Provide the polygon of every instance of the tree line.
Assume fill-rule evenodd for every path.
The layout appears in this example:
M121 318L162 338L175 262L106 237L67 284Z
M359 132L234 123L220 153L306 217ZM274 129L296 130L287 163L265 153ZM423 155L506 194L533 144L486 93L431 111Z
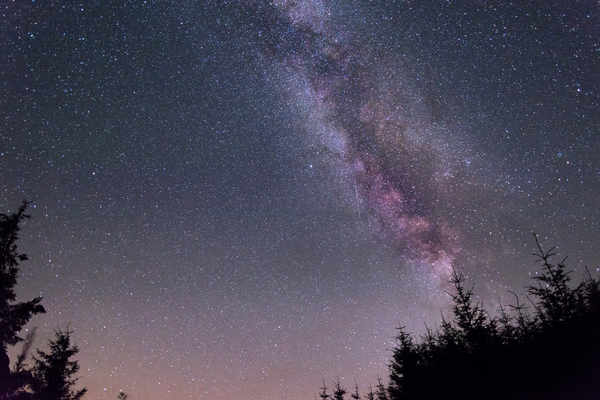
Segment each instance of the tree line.
M474 300L474 286L467 290L465 276L454 270L451 281L454 287L452 313L452 319L443 318L438 328L429 329L418 339L400 326L389 367L389 382L384 385L381 381L362 398L356 384L350 395L351 399L381 400L482 399L498 400L502 399L529 400L600 399L600 279L592 277L588 270L580 283L574 287L564 260L553 264L554 248L545 252L534 233L537 249L534 255L541 266L541 274L534 277L534 284L527 288L526 302L521 302L517 295L515 304L503 307L493 316ZM338 378L329 391L324 381L317 396L322 400L344 400L348 390L340 386Z
M79 363L71 358L79 352L78 347L71 342L71 329L56 329L54 337L48 341L49 351L36 350L34 355L30 356L35 336L36 330L32 328L24 338L19 335L23 327L36 315L47 312L41 304L42 298L38 297L26 302L16 302L15 288L19 271L19 263L28 259L27 255L17 252L17 240L21 222L31 217L26 212L29 203L23 201L17 212L10 215L0 213L0 400L80 400L86 393L87 389L74 390L77 380L76 375L79 369ZM9 348L20 343L21 347L13 366L10 365Z

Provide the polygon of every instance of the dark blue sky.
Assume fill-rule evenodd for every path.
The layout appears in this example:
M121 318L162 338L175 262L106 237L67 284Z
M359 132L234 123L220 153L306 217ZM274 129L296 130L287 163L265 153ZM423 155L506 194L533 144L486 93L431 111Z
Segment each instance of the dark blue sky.
M1 3L0 175L2 212L15 211L21 199L33 200L32 218L23 228L20 246L32 259L23 264L18 294L22 300L42 293L47 313L30 324L40 327L37 346L41 348L54 327L70 325L80 349L81 383L89 388L88 399L112 399L123 389L133 399L311 399L322 381L339 378L346 387L357 381L364 390L385 371L397 325L418 333L439 321L440 310L448 310L447 279L452 265L466 274L487 307L512 300L506 288L521 292L535 272L533 230L547 247L556 246L579 279L586 264L594 271L600 266L597 250L600 239L600 110L600 9L596 1L523 3L519 2L362 1L68 2L21 1Z

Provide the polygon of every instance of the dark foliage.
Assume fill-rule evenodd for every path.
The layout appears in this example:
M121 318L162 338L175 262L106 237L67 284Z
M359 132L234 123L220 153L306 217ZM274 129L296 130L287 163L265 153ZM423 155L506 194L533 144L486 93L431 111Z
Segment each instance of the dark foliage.
M333 400L344 400L344 396L347 392L345 388L342 387L340 383L338 378L334 384Z
M66 331L59 330L55 331L55 338L49 341L50 352L48 353L38 350L38 356L34 357L35 361L35 365L33 369L33 380L31 386L33 393L33 400L80 400L87 391L85 388L78 391L72 389L78 379L72 377L79 371L79 365L77 361L72 361L70 358L77 354L79 350L77 346L71 344L71 331L67 329Z
M563 261L554 264L550 261L555 254L552 249L545 252L535 236L538 252L533 254L542 265L542 274L534 278L535 284L527 288L527 297L530 307L526 307L515 294L516 304L501 309L498 317L492 317L480 304L474 301L473 288L465 289L465 276L454 270L451 281L454 286L452 320L442 319L440 327L434 330L430 329L418 341L401 327L398 332L390 369L390 381L386 387L379 378L377 385L364 398L368 400L419 400L444 399L537 400L600 399L600 300L600 279L592 277L588 272L580 284L572 288L570 274ZM337 381L333 398L340 400L345 393ZM324 383L320 395L321 399L331 399ZM357 400L361 399L357 385L350 398Z
M351 394L351 399L356 400L361 400L361 397L359 393L359 389L358 385L355 380L355 384L353 388L354 389L352 393Z
M28 202L23 202L16 213L10 215L0 214L0 400L80 400L87 389L76 391L71 390L77 380L74 376L79 368L78 362L69 359L79 351L76 346L71 345L70 331L57 330L54 340L49 341L50 353L37 350L37 357L33 357L33 366L28 365L27 361L35 338L36 328L30 330L24 339L19 336L20 331L31 319L34 315L45 312L39 297L27 302L15 303L16 299L15 288L19 271L19 262L27 260L27 255L18 252L16 243L21 222L30 217L25 213L28 206ZM7 348L20 342L24 342L11 372Z
M553 249L545 252L535 237L539 252L534 254L543 265L543 273L535 279L538 284L527 289L534 311L531 315L519 302L511 307L512 313L502 310L500 318L493 318L478 304L473 303L473 292L464 288L464 276L455 272L452 279L456 292L453 296L453 321L443 321L439 330L430 331L418 342L400 327L390 367L390 383L388 389L391 400L444 398L449 399L596 399L600 393L600 322L600 280L593 278L588 274L576 288L569 287L570 278L563 261L552 265Z
M320 392L319 393L319 398L322 400L327 400L331 399L331 395L328 394L328 388L326 385L324 379L323 381L323 386L319 388Z
M20 222L28 218L26 211L28 203L23 202L16 213L9 215L0 213L0 399L5 399L13 396L27 379L27 373L21 369L10 372L10 361L7 353L9 346L13 346L23 340L18 334L22 328L34 315L45 312L39 297L27 302L15 303L16 299L15 288L19 270L19 262L27 260L27 256L18 252L16 243L18 236Z
M386 388L381 378L379 376L378 378L378 382L376 391L375 395L377 400L388 400L388 397Z

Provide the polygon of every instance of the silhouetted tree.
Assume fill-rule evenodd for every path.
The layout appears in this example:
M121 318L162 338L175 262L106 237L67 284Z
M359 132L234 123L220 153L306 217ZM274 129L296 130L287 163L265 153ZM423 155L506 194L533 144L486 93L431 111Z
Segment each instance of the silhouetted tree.
M388 391L391 400L412 399L546 399L595 399L600 391L600 326L600 280L587 275L575 289L569 286L570 278L563 261L555 265L551 263L553 249L544 252L536 236L538 251L534 254L543 265L543 273L534 279L539 283L526 291L535 311L530 314L524 305L519 303L510 307L514 312L512 316L503 308L498 318L492 318L480 305L473 302L473 291L464 289L464 276L454 271L451 281L454 285L453 304L453 319L447 322L443 317L440 329L427 331L419 343L400 327L390 367L390 380ZM381 382L377 389L377 396L381 391Z
M421 400L438 399L539 400L597 399L600 393L600 288L600 278L593 278L588 271L578 286L571 287L571 278L563 260L555 265L550 261L555 254L553 248L545 252L535 235L537 250L534 255L543 267L542 274L534 278L537 284L527 287L527 297L530 303L529 309L515 294L516 304L501 308L498 317L492 317L480 304L474 301L473 288L465 289L465 276L454 270L451 279L454 289L452 300L452 318L448 320L443 317L439 328L433 329L427 328L426 333L418 341L401 327L398 332L390 366L389 382L387 388L379 377L375 392L371 386L366 400ZM323 382L321 399L331 399ZM356 384L352 400L360 400ZM335 385L334 400L342 396L335 397L339 387L339 380Z
M77 346L71 344L71 332L67 326L67 330L63 331L59 329L55 331L55 339L49 341L50 353L37 350L38 357L34 357L35 363L33 370L33 381L31 386L35 400L80 400L87 391L86 387L76 392L72 389L78 379L73 377L79 370L78 361L71 361L70 358L77 354L79 350Z
M121 391L118 396L118 400L125 400L129 397L122 391Z
M354 400L361 400L361 397L359 393L359 388L357 383L355 379L355 384L353 388L354 390L351 394L351 398Z
M538 286L529 286L529 293L539 299L537 304L538 308L538 317L541 323L553 325L561 322L570 320L577 314L585 310L585 286L579 286L573 290L569 286L570 279L569 272L565 271L564 259L556 265L550 264L550 258L556 255L553 248L545 252L535 235L536 242L539 252L534 254L542 264L545 272L542 275L532 278L538 282Z
M8 396L9 399L14 400L27 400L31 398L28 388L32 380L32 376L29 366L26 362L29 357L29 355L38 329L34 328L29 331L24 340L20 351L17 357L11 376L11 381L15 390L12 391L12 396Z
M323 386L319 388L320 392L319 394L319 398L323 400L327 400L331 399L331 394L330 396L327 392L328 389L326 385L324 379L323 382Z
M348 392L341 385L339 381L339 376L334 384L333 400L344 400L344 395Z
M366 399L369 400L375 400L375 394L371 385L370 384L370 389L366 396Z
M376 399L379 400L388 400L387 391L385 386L382 381L381 377L378 377L378 382L376 392Z
M13 371L16 372L20 372L24 371L27 366L26 361L29 356L34 341L36 336L37 330L36 326L30 330L23 341L22 347L17 357Z
M10 360L8 354L8 347L14 345L23 340L18 334L22 328L34 315L45 312L39 297L27 302L15 303L16 297L15 290L19 269L19 263L28 259L26 255L18 252L16 243L21 222L30 217L25 213L29 203L23 201L17 212L11 215L0 213L0 399L6 399L12 397L22 386L22 371L10 372Z

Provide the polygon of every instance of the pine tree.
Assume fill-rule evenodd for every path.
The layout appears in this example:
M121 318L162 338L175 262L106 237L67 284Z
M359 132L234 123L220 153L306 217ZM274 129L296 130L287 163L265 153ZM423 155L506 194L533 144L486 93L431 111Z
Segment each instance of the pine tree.
M31 400L31 395L28 390L30 383L31 385L32 375L27 362L36 334L37 330L35 327L29 331L22 343L21 351L18 354L11 375L11 381L13 389L11 390L12 394L7 396L8 399L15 400Z
M28 206L28 202L22 202L17 212L11 215L0 213L0 399L10 398L20 387L20 381L10 370L10 360L8 354L8 347L14 345L23 340L18 335L22 328L34 315L45 312L39 297L27 302L15 303L16 297L15 288L19 271L19 263L28 259L26 255L18 252L16 243L21 222L30 217L25 213Z
M22 347L17 357L13 371L17 373L25 371L27 366L26 361L29 356L34 341L37 333L37 327L33 327L28 333L23 341Z
M524 305L517 300L516 305L510 307L515 315L502 310L499 318L491 318L481 305L473 303L473 292L464 288L464 277L454 271L451 282L455 285L455 294L451 295L453 302L453 318L449 321L443 318L440 329L427 331L420 342L415 342L411 335L400 329L390 368L389 398L394 400L443 398L448 399L537 399L596 398L600 390L600 342L596 339L600 334L600 280L589 275L575 288L569 287L570 277L563 261L555 265L550 260L555 254L552 249L545 252L535 237L539 252L534 254L543 265L543 273L535 278L537 285L528 287L528 299L536 311L530 315ZM383 393L379 383L376 394Z
M359 388L357 383L355 379L355 384L353 389L354 389L353 393L351 393L351 398L354 400L361 400L361 397L359 393Z
M425 400L442 398L450 400L486 399L491 400L532 400L596 399L600 390L600 297L600 278L593 278L589 271L580 284L572 288L570 284L571 279L563 261L553 264L550 259L555 255L552 249L545 252L535 236L538 251L534 254L543 265L543 272L534 278L537 284L527 288L527 298L533 308L531 314L515 293L516 304L500 309L500 317L492 317L480 304L474 301L473 289L464 288L465 277L454 270L451 281L454 285L452 319L443 319L438 329L428 329L419 342L400 327L390 366L390 381L386 388L379 377L374 391L372 386L365 400ZM352 400L360 400L357 384L351 396ZM322 399L331 399L323 385ZM335 387L334 400L339 386L339 379Z
M319 397L321 400L327 400L331 399L331 397L327 392L328 389L326 385L325 386L325 382L323 379L323 386L320 388L318 389L320 390Z
M366 396L366 399L369 400L375 400L375 394L371 385L370 384L370 389Z
M378 381L376 393L376 399L379 400L388 400L387 391L384 384L383 383L381 377L378 377Z
M542 262L544 273L532 279L538 281L538 286L529 286L528 290L530 294L539 298L538 316L544 324L554 324L569 320L577 314L581 307L581 300L583 295L581 286L573 290L568 285L571 279L569 275L570 271L566 271L564 263L565 259L555 265L550 262L550 258L556 255L553 248L545 252L542 247L536 235L534 234L539 253L533 253L538 258L537 262Z
M72 389L78 379L73 377L79 371L79 366L78 361L70 361L70 358L77 354L79 350L77 346L71 344L71 337L72 331L68 329L64 331L58 329L55 333L55 339L49 341L50 352L48 353L38 350L38 356L34 357L35 363L33 370L33 377L32 388L35 400L80 400L86 392L86 387L76 392Z
M122 391L121 391L118 396L118 400L126 400L128 398L127 394L126 394Z
M344 395L348 392L341 385L339 381L339 377L338 377L336 382L334 382L333 400L344 400Z
M470 290L465 290L464 285L465 277L454 269L450 281L455 286L456 294L452 295L453 305L454 322L457 329L457 333L462 336L462 342L468 345L482 345L487 343L494 338L497 332L497 321L489 316L480 303L473 304L473 285Z

